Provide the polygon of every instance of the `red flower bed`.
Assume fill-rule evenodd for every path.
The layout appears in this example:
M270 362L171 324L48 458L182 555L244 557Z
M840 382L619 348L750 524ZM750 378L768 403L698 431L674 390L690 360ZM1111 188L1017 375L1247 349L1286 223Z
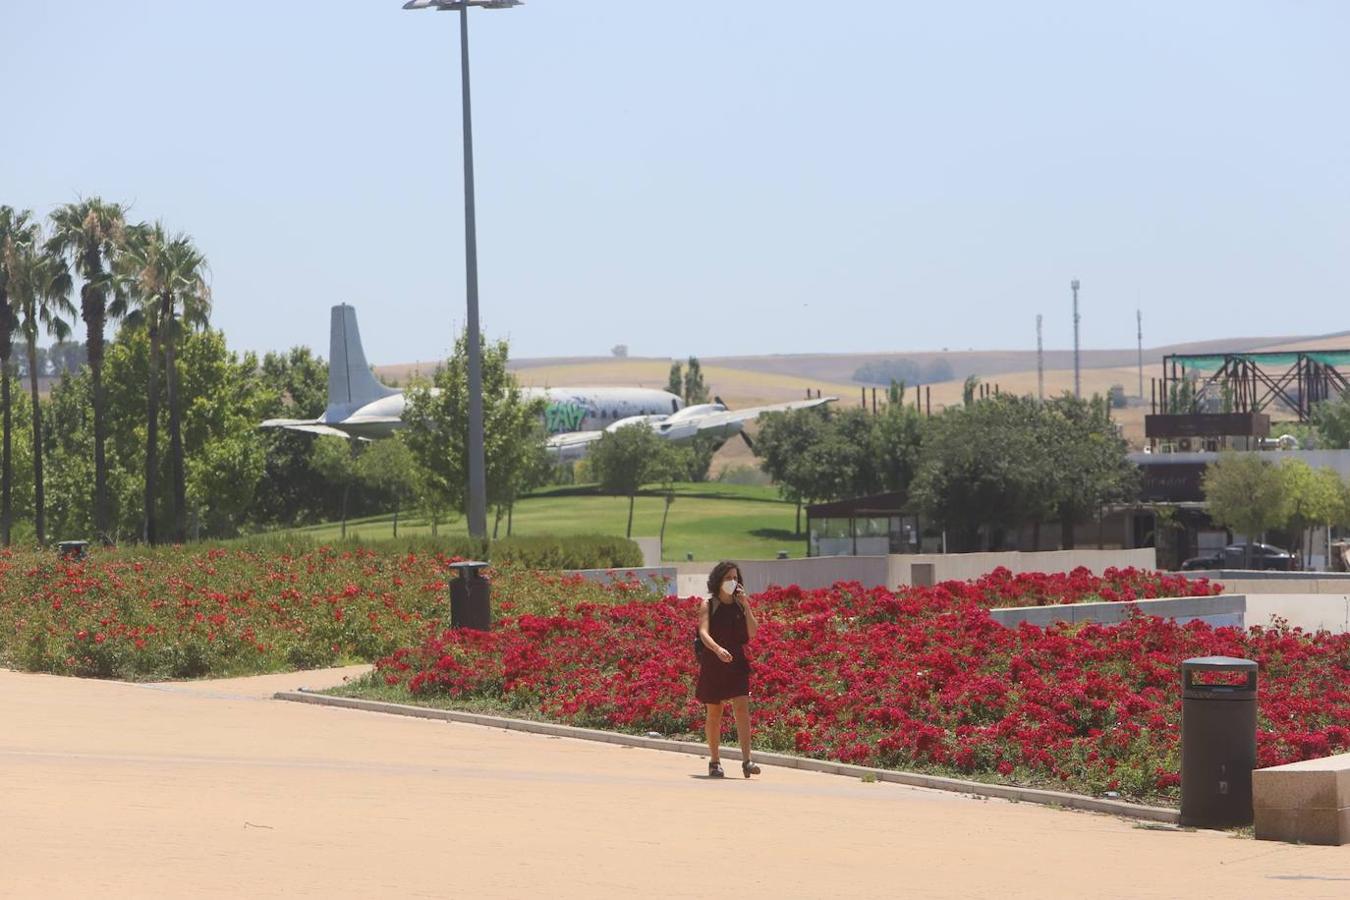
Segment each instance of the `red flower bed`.
M1100 578L1086 568L1079 567L1068 573L1013 573L1005 567L999 567L980 579L967 583L954 582L944 585L948 590L960 593L990 608L1098 602L1112 602L1171 597L1216 595L1222 592L1222 585L1203 578L1189 579L1184 576L1129 567L1124 569L1108 568Z
M1175 795L1178 777L1179 662L1191 656L1228 655L1256 659L1261 665L1259 753L1262 766L1350 750L1350 636L1176 624L1140 615L1121 625L1003 629L984 608L996 584L1026 584L1005 575L967 584L895 592L842 584L829 591L773 590L755 599L763 625L752 647L757 746L858 763L1001 776L1025 783L1060 783L1089 792L1114 790L1136 797ZM671 734L698 733L704 713L693 697L695 663L688 646L696 601L673 598L605 607L584 604L558 615L506 618L493 633L442 632L378 661L376 677L389 686L403 685L413 694L485 699L577 724ZM1035 577L1035 585L1083 579L1075 575ZM1102 596L1105 581L1074 596ZM1035 592L1016 588L1019 602Z
M142 679L243 675L371 660L422 639L429 624L446 621L450 557L440 554L324 548L269 552L191 547L99 552L80 562L58 560L52 553L0 551L0 665L66 675ZM499 611L548 611L576 598L608 603L650 595L632 581L602 588L571 577L519 570L493 571L494 597Z

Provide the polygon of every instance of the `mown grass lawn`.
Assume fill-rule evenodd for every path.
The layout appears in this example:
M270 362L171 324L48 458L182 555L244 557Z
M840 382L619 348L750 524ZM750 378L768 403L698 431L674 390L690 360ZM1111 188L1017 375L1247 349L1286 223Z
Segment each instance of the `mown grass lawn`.
M805 536L794 536L796 505L780 499L773 487L711 483L675 485L666 528L663 556L667 561L683 561L689 553L697 560L773 558L780 549L796 557L805 555ZM511 532L516 535L625 534L628 511L628 498L598 495L592 487L550 489L518 501L511 523ZM666 503L665 494L652 489L637 496L634 509L633 536L658 536ZM393 537L393 515L348 521L347 536L367 541ZM339 539L341 524L331 522L290 531L322 541ZM429 521L415 513L400 517L399 536L431 533ZM440 534L464 535L466 526L462 519L440 527ZM498 526L498 535L505 536L508 525L504 517Z

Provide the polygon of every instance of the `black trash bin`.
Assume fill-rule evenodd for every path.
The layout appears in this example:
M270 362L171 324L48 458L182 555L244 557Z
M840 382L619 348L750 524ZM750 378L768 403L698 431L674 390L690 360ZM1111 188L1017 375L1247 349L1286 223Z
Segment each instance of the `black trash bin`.
M1181 824L1203 826L1245 825L1253 822L1252 773L1256 765L1257 662L1229 657L1203 657L1182 662L1183 707L1182 716ZM1213 677L1213 673L1238 673L1234 675Z
M87 557L89 545L88 541L80 540L58 541L57 548L59 556L63 559L77 561L83 560Z
M465 561L451 564L450 568L457 572L457 577L450 583L450 623L452 628L467 628L484 631L491 631L490 581L482 575L489 563L476 561Z

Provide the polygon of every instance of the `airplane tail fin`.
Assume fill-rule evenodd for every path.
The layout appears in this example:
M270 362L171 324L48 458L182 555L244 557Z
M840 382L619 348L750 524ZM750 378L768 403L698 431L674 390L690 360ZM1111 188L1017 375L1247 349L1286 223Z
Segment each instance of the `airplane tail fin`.
M399 392L380 383L371 372L363 353L354 307L346 304L332 306L330 341L328 403L328 411L351 410Z

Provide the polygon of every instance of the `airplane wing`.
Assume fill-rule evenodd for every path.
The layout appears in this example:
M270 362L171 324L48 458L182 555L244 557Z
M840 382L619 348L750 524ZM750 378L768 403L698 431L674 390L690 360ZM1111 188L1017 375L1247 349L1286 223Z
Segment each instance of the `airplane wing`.
M676 443L685 442L700 434L715 434L727 439L741 432L744 424L765 413L780 412L817 407L836 401L837 397L825 397L728 411L718 404L718 408L702 412L694 410L681 418L662 416L638 416L615 423L603 431L570 432L551 436L545 445L560 463L584 458L592 445L607 432L622 427L641 425L651 428L658 436ZM665 420L675 418L674 422Z
M732 410L711 411L703 414L691 416L680 421L659 426L656 431L664 437L678 442L691 439L698 434L716 434L729 438L740 432L744 424L766 413L790 411L818 407L836 401L837 397L833 396Z
M345 432L322 423L318 420L270 419L261 423L258 427L263 428L280 428L308 433L347 438L351 436Z
M546 449L554 455L559 462L568 462L584 458L588 452L590 445L601 438L606 433L602 431L587 431L585 432L572 432L554 435L549 437L546 442Z

